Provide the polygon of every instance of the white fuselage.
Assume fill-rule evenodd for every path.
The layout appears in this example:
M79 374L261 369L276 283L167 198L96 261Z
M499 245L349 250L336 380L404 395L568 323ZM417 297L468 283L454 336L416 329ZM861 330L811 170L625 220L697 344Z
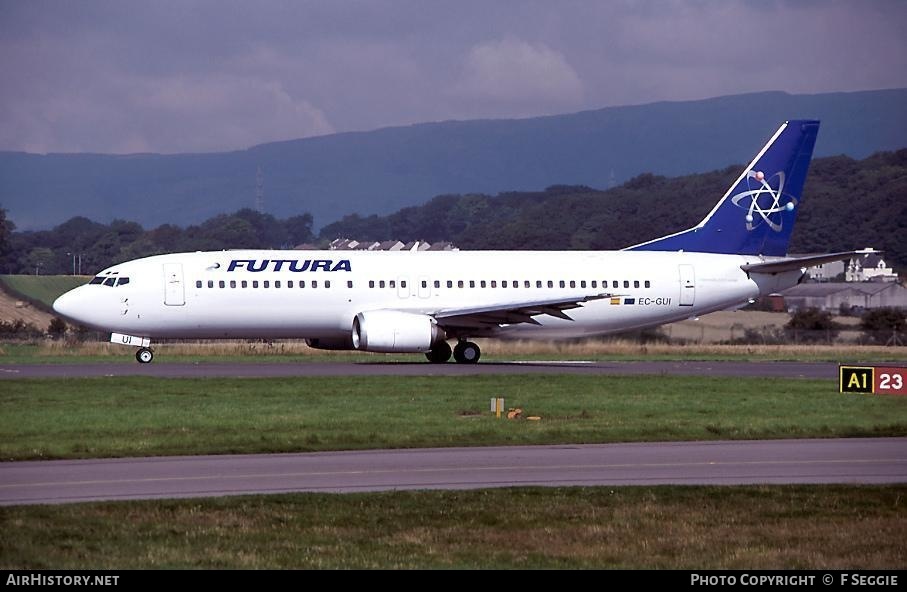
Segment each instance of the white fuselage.
M113 266L97 277L129 277L122 285L86 284L64 295L55 305L58 311L86 325L113 332L152 338L284 338L345 339L350 335L355 316L364 311L391 310L433 315L440 311L513 305L548 299L605 296L566 312L571 320L543 314L534 317L538 324L504 324L475 334L561 338L605 334L669 323L709 312L741 306L757 296L795 285L801 274L796 271L750 278L740 265L761 261L759 257L675 252L545 252L483 251L465 252L241 251L182 253L149 257Z

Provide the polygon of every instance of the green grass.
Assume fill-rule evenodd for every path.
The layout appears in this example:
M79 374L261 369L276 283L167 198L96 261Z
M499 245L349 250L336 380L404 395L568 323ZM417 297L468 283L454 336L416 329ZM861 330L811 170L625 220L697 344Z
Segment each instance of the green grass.
M0 523L8 536L0 537L0 569L295 568L515 568L802 569L907 569L907 514L904 510L907 487L902 486L846 486L531 488L466 491L391 492L368 494L303 494L164 501L118 502L0 508Z
M907 348L890 348L848 345L834 346L699 346L640 345L621 343L612 346L599 344L593 347L541 342L534 351L522 343L512 348L508 342L486 340L483 344L482 362L519 360L523 361L574 360L609 361L777 361L853 363L907 363ZM176 343L154 343L156 364L179 363L242 363L381 362L426 362L423 354L380 354L349 351L330 351L314 350L294 341L278 342L272 344L249 342ZM125 363L135 363L134 348L95 342L78 343L58 342L22 343L9 342L0 344L0 364Z
M53 275L49 276L17 275L0 275L0 283L11 293L29 300L43 304L48 310L52 310L53 301L67 291L88 282L89 278L85 276L65 276Z
M835 381L690 377L617 377L558 375L500 375L457 377L315 377L264 379L196 379L114 378L2 380L0 386L0 459L30 459L337 450L344 449L683 440L907 435L907 398L838 394ZM541 422L497 420L488 412L490 397L504 396L508 407L522 407L526 415L540 415Z

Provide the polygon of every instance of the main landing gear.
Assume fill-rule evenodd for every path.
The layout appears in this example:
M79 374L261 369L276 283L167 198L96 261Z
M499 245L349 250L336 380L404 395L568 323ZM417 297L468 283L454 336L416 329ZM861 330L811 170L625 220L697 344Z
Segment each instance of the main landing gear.
M146 364L150 363L154 358L153 352L150 348L145 347L138 349L135 355L136 359L139 363Z
M445 363L450 359L452 352L450 345L445 341L440 341L433 345L431 350L425 354L429 362L434 363Z
M475 343L463 340L458 342L453 351L454 358L458 363L469 364L474 364L478 362L481 354L479 346Z
M448 361L452 353L456 362L463 364L474 364L478 362L481 353L478 345L472 342L461 340L457 344L452 351L449 344L445 341L441 341L435 344L430 351L425 354L429 362L434 363L444 363Z

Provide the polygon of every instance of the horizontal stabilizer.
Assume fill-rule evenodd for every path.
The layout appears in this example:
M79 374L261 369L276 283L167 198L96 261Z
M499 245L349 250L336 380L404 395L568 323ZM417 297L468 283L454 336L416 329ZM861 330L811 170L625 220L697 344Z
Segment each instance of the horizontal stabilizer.
M873 251L862 250L858 251L853 251L802 257L785 258L750 264L742 265L741 269L748 273L778 273L812 267L830 262L850 259L873 253L878 253L881 251Z

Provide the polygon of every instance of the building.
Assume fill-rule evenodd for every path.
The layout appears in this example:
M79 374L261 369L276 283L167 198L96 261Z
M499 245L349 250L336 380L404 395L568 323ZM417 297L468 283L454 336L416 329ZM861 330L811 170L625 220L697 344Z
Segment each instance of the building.
M791 312L806 308L815 308L836 313L844 309L860 312L868 309L888 307L895 307L907 310L907 288L895 282L828 282L824 283L804 283L782 292L786 309Z
M888 266L882 256L878 253L868 253L860 257L850 260L847 269L845 279L848 282L865 282L869 281L878 282L896 282L898 277L894 270Z

